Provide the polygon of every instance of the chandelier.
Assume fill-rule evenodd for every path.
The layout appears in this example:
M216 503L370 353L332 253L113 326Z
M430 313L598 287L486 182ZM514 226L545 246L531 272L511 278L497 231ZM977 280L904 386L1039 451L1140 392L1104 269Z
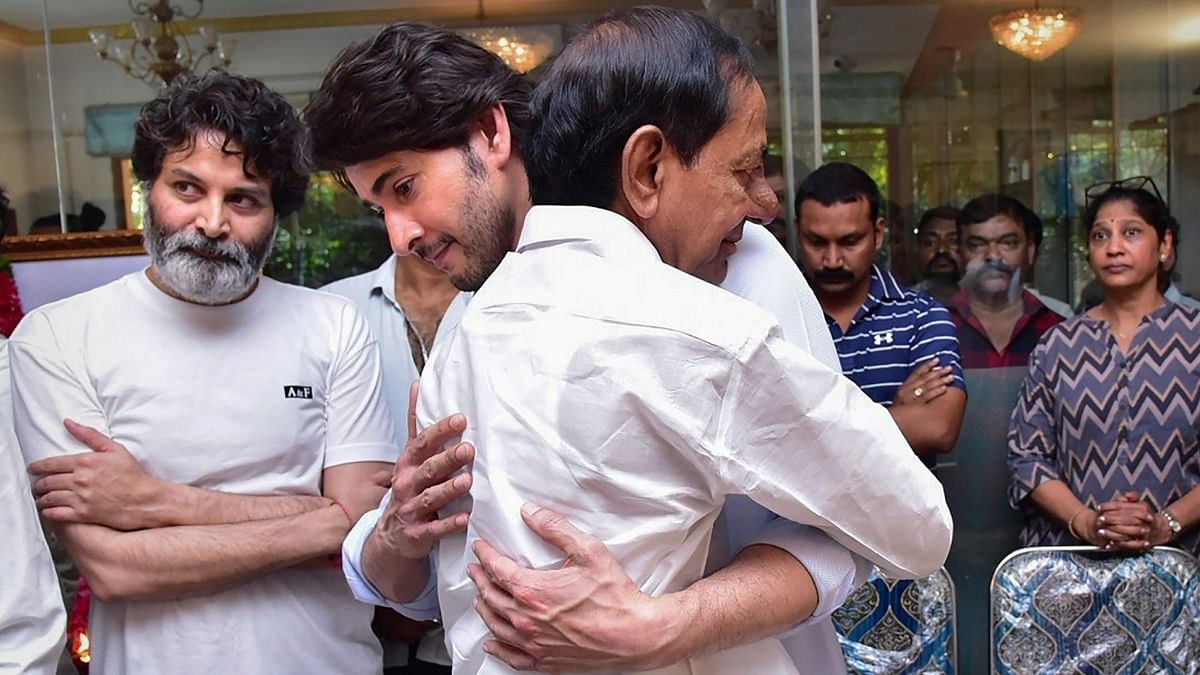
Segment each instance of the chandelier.
M493 27L487 27L460 31L463 36L496 55L509 67L522 74L527 73L543 63L554 49L555 41L551 36L535 28ZM482 22L486 20L483 0L477 0L476 20Z
M491 27L462 31L463 35L480 46L496 55L508 66L519 73L526 73L543 63L554 48L553 38L539 31L527 28Z
M1035 7L1009 11L993 16L989 22L990 31L998 44L1023 57L1039 63L1064 48L1075 38L1082 28L1082 17L1077 11L1064 8L1039 8L1035 3Z
M182 74L221 67L227 67L231 64L235 42L222 37L214 26L202 25L197 28L204 51L194 51L175 19L197 19L202 12L204 0L195 0L197 7L194 14L187 14L179 6L169 4L168 0L157 0L152 3L127 1L135 17L130 23L134 38L127 48L116 42L106 29L89 30L89 36L99 58L119 65L131 76L152 85L159 81L168 85Z

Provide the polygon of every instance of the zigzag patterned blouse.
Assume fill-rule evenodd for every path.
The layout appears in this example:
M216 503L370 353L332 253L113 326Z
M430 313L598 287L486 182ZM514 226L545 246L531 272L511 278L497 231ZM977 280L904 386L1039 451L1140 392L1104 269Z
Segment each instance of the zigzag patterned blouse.
M1021 503L1038 485L1050 480L1061 480L1087 505L1094 508L1125 491L1135 491L1157 511L1171 504L1200 483L1200 311L1168 302L1140 322L1127 354L1122 352L1104 321L1085 316L1074 317L1047 332L1036 347L1010 423L1008 438L1009 494L1012 506L1026 510L1027 520L1020 539L1025 546L1078 544L1061 524L1044 516L1032 503ZM1200 528L1193 528L1172 545L1200 555Z

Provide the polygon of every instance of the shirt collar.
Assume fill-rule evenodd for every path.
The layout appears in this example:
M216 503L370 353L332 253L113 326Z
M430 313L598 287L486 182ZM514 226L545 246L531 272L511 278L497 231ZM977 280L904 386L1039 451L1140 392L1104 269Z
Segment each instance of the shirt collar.
M888 271L880 268L877 264L872 264L871 282L869 295L881 301L890 301L903 299L904 291L895 277Z
M369 295L380 293L394 305L398 305L395 295L395 274L397 257L394 253L380 266L373 272L370 278Z
M569 244L601 257L618 257L635 264L662 263L661 258L652 244L634 224L622 216L612 211L586 206L562 206L540 205L530 209L524 222L516 251L522 253L549 246Z

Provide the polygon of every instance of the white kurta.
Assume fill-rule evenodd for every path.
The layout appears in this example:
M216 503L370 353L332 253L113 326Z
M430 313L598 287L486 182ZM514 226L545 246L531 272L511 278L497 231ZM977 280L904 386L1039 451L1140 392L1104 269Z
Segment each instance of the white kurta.
M738 550L753 544L766 544L788 551L806 566L818 591L819 603L810 619L780 637L802 675L835 675L845 672L844 660L829 615L869 573L871 565L852 555L819 530L781 519L743 495L730 495L715 529L706 574L727 565ZM735 253L729 258L728 271L721 287L769 311L778 320L787 340L813 354L816 359L833 370L840 370L840 362L820 306L795 262L763 226L748 222ZM416 378L401 312L389 294L394 278L394 257L375 271L333 283L325 289L357 301L379 342L385 368L384 379L398 427L404 426L409 382ZM436 591L436 567L423 595L408 603L395 603L379 594L360 572L363 545L383 512L378 508L364 515L344 541L343 563L348 583L360 601L389 607L420 620L440 617ZM438 330L438 341L458 324L466 305L464 292L449 307Z
M0 558L0 674L49 675L55 671L64 640L66 618L56 574L39 522L26 471L13 429L8 350L8 341L0 336L0 529L6 540L5 552Z
M439 598L457 673L507 673L512 671L480 650L489 632L472 608L476 590L466 575L470 543L481 537L529 568L560 566L562 556L525 527L518 510L526 500L549 506L604 542L643 591L657 595L682 589L703 576L714 521L728 494L745 494L792 521L816 526L894 576L923 576L940 567L950 546L951 523L941 486L919 462L887 413L851 383L784 339L771 316L754 305L663 264L648 241L632 224L611 212L583 207L535 207L528 215L516 253L509 254L472 301L458 330L435 348L422 383L418 422L424 426L455 410L474 421L463 437L477 447L469 530L439 544ZM742 672L789 674L796 669L775 639L737 649ZM726 673L728 654L693 659L663 672Z

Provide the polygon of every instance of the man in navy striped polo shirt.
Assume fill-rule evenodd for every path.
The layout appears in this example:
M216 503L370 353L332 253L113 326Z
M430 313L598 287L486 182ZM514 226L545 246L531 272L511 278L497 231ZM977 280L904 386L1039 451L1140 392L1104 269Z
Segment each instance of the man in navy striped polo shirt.
M797 188L796 207L801 263L826 316L841 362L843 372L873 400L887 407L914 451L931 467L937 453L950 452L958 436L966 403L955 325L945 307L926 294L902 287L891 273L875 264L874 259L884 240L885 220L879 215L880 193L874 181L857 166L837 161L817 169Z

